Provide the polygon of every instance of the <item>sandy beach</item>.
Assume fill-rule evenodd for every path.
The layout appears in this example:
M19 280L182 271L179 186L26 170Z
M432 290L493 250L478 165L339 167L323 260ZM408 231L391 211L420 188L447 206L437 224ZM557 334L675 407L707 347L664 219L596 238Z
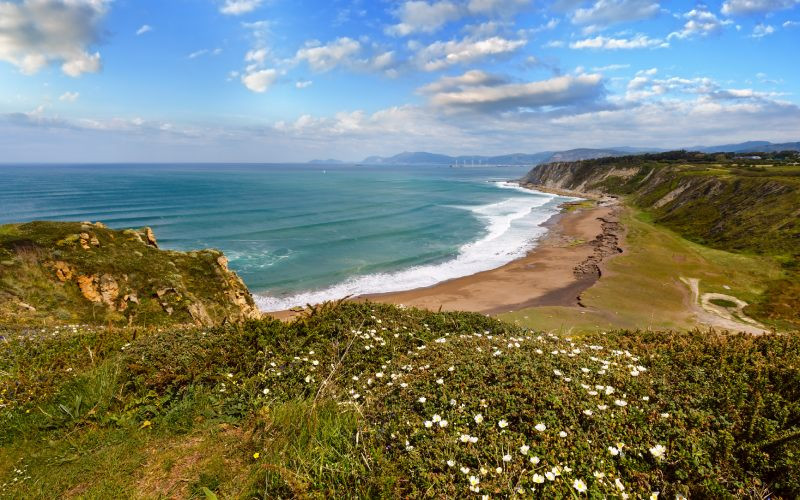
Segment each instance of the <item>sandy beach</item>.
M600 263L606 258L621 251L619 242L622 229L617 222L619 206L613 201L607 200L591 206L581 206L554 216L544 224L549 230L528 254L499 268L439 283L433 286L405 291L361 296L352 299L396 304L433 310L459 310L495 314L535 306L554 305L573 306L578 305L580 293L594 283L600 276ZM289 311L268 313L276 318L287 319L296 314Z

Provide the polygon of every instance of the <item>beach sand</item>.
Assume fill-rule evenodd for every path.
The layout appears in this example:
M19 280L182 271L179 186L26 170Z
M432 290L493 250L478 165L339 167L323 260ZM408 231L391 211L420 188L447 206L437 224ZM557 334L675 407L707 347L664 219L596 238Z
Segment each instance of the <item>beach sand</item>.
M496 314L534 306L577 306L581 292L593 284L600 276L598 264L610 255L621 251L618 244L621 229L617 223L619 206L612 200L589 207L583 207L556 215L545 223L549 230L528 254L499 268L447 281L428 287L399 292L361 296L351 299L396 304L433 310L456 310ZM289 311L268 313L280 319L288 319L296 314Z

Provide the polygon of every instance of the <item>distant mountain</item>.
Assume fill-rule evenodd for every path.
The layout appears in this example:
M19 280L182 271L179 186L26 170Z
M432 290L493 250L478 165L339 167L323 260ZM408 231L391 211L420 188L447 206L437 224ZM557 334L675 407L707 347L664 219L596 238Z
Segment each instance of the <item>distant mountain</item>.
M606 149L596 149L582 148L552 153L543 163L558 162L568 162L609 157L628 156L645 152L657 152L662 150L626 147Z
M342 161L334 159L329 159L325 160L319 159L315 159L307 162L309 164L320 164L327 165L340 164L347 163Z
M759 152L776 152L789 150L800 151L800 142L780 143L772 143L768 141L749 141L741 143L707 147L703 146L697 146L685 149L707 153L731 152L734 153Z

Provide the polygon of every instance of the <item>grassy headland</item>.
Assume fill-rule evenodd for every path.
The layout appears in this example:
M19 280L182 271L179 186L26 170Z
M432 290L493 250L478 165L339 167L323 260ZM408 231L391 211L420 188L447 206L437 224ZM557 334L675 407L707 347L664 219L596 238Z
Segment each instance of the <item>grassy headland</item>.
M4 331L0 351L0 495L17 498L206 497L211 491L221 498L463 496L572 498L578 496L676 497L800 496L800 336L792 335L754 337L623 331L572 338L539 334L476 314L427 312L373 304L347 303L319 308L292 323L264 320L207 329L111 329L103 328L17 329Z

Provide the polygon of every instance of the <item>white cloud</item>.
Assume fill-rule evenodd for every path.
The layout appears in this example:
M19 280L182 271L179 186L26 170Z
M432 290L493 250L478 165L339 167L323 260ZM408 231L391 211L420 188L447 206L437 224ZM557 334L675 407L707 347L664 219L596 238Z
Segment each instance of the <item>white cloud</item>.
M571 17L573 24L588 25L587 31L594 31L617 23L636 21L653 17L658 13L660 8L658 2L651 0L596 0L590 7L577 9Z
M761 38L772 34L775 32L775 28L773 26L760 23L755 26L751 35L752 38Z
M68 92L70 91L63 93L59 98L60 101L67 102L75 102L79 97L79 93L77 92Z
M313 82L309 80L306 80L302 81L298 81L295 83L295 87L299 89L302 89L310 87L313 83Z
M531 0L469 0L467 4L467 8L470 13L477 14L493 14L507 16L512 14L526 7L531 4Z
M601 75L597 74L583 74L572 76L562 76L544 80L520 83L507 81L482 73L473 71L456 78L448 77L420 89L420 91L429 95L429 102L435 107L453 110L466 110L482 112L493 112L537 108L570 106L595 102L605 93Z
M190 53L187 57L190 59L194 59L203 56L207 55L211 55L215 56L222 53L222 48L216 48L214 49L203 49Z
M297 61L305 60L314 71L323 72L328 71L340 65L349 65L353 63L353 57L359 53L361 49L361 45L359 41L346 37L342 37L326 45L308 46L297 51L295 58Z
M258 93L262 93L268 90L273 84L277 80L278 74L275 69L264 69L262 70L256 70L243 75L241 78L242 83L250 90Z
M88 48L98 40L101 22L106 13L110 0L23 0L19 2L0 1L0 60L6 61L16 66L25 74L34 74L48 64L60 62L62 70L65 74L75 77L88 72L98 72L101 66L99 52L90 53Z
M225 0L224 4L220 8L220 12L227 15L240 15L254 11L263 4L263 0Z
M416 32L431 33L436 31L448 22L459 19L463 14L462 7L448 0L428 2L420 0L410 0L403 3L394 14L401 20L398 24L390 26L386 29L387 34L399 36L405 36Z
M800 4L800 0L727 0L723 3L721 11L724 15L743 15L763 13L792 8Z
M725 25L733 24L730 20L721 20L714 14L708 11L706 7L702 5L684 14L687 21L681 31L674 32L669 34L668 39L677 38L684 39L699 36L706 36L720 32Z
M796 21L788 20L783 23L782 26L785 29L792 28L798 26L800 26L800 22Z
M153 29L150 25L144 24L136 31L136 35L139 36L149 32L153 30Z
M526 40L512 40L497 36L485 39L475 39L468 37L458 41L454 40L444 42L438 41L420 49L415 56L418 66L426 71L436 71L453 65L471 63L490 56L508 54L516 51L526 45Z
M598 72L609 71L613 71L630 68L630 64L610 64L610 65L595 67L592 68L592 71Z
M570 48L575 49L592 49L609 50L630 49L653 48L664 48L670 45L662 39L654 39L650 38L645 35L639 34L629 39L623 38L614 38L599 36L570 43Z

